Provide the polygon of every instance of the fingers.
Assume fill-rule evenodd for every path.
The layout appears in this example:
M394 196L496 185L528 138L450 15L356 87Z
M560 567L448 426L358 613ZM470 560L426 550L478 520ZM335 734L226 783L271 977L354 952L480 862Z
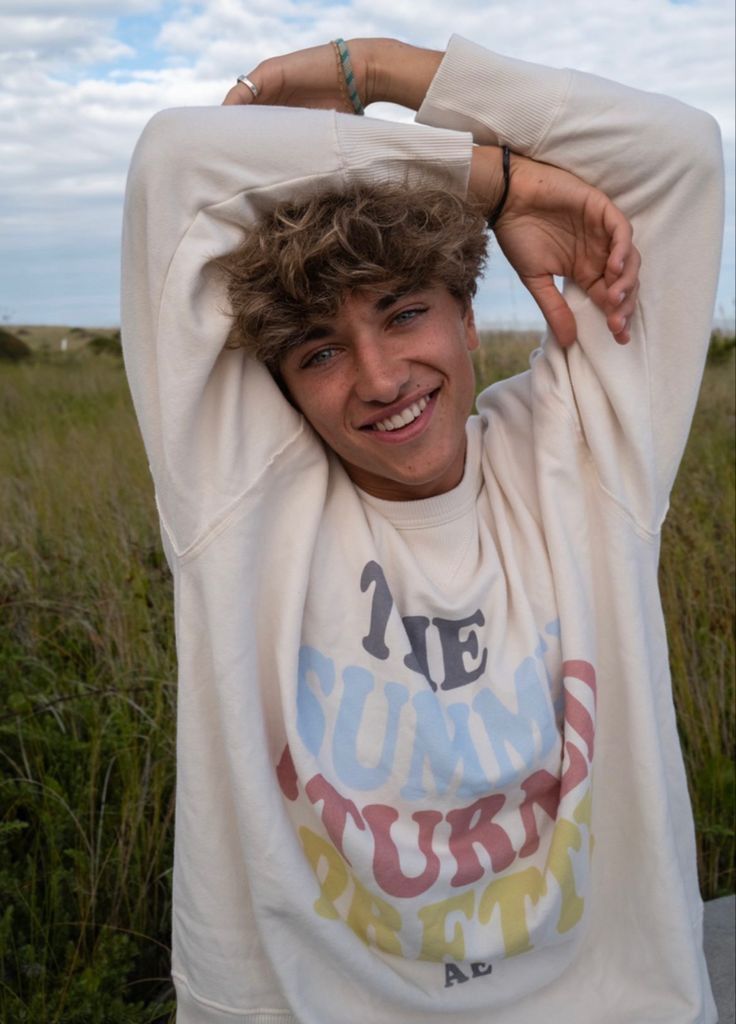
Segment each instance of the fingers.
M617 343L626 344L630 339L630 322L635 310L638 295L641 258L638 250L633 243L633 230L628 218L610 201L604 213L604 225L610 233L610 251L604 274L606 290L596 298L597 303L606 314L607 325Z
M245 105L253 103L257 101L256 94L243 82L237 82L234 86L230 88L223 101L222 105ZM252 75L248 75L249 80L253 81ZM257 83L253 82L257 89L258 89Z
M605 270L606 286L613 286L618 278L627 270L634 250L633 241L633 231L630 221L611 200L607 200L603 212L603 227L609 238L609 253Z
M280 105L330 109L353 109L346 92L335 44L327 43L261 61L246 77L255 85L258 92L257 97L245 82L236 83L228 92L223 104L228 105L242 104Z
M563 296L554 284L554 279L550 276L546 275L541 277L521 279L532 295L540 309L551 331L555 336L561 347L569 347L577 340L577 327L573 313Z
M605 281L612 303L617 304L622 293L629 292L637 284L641 261L641 257L637 248L630 240L626 245L615 246L607 262L605 277Z
M615 311L607 316L607 324L616 341L620 344L625 344L631 339L630 330L631 320L636 308L639 290L638 279L629 291L622 291L616 298L617 307Z
M607 324L616 341L622 345L630 340L629 326L636 307L639 289L639 272L641 264L641 257L635 246L631 245L629 250L623 260L623 266L618 277L607 289L605 311L607 315Z
M588 296L605 315L608 328L616 341L621 344L626 344L630 339L630 328L631 320L635 312L639 293L639 283L637 277L627 290L618 285L611 289L606 289L604 282L600 280L587 290ZM637 263L639 262L637 253Z

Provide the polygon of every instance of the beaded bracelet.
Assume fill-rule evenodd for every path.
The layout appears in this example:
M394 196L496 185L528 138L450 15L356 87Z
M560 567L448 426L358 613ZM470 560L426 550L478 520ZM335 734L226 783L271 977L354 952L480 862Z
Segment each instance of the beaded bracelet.
M337 53L341 91L343 91L343 87L347 87L347 97L356 115L363 115L365 111L355 83L355 77L347 45L341 37L333 41Z
M502 148L502 166L504 182L501 198L487 218L487 225L489 230L493 230L502 213L508 195L510 183L510 152L509 147L504 145Z

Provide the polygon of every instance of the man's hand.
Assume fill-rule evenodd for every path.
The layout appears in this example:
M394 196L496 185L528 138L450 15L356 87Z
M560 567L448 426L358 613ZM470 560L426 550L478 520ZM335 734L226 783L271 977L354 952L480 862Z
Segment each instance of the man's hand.
M347 98L347 94L341 86L334 46L330 43L293 52L286 55L270 58L260 63L248 76L258 89L257 100L246 84L239 83L231 88L224 99L224 105L248 104L256 102L260 105L295 106L318 109L323 108L352 112L352 107ZM359 90L366 85L365 60L352 54L353 65Z
M251 104L333 109L348 113L355 113L348 99L333 44L329 43L266 59L247 74L258 90L258 97L242 82L229 89L223 105ZM364 38L347 40L357 90L364 106L374 102L391 102L417 110L444 55L440 52L419 48L389 38Z
M561 346L569 346L578 338L574 316L554 281L555 276L565 277L575 282L605 314L609 329L617 342L624 344L630 340L629 323L636 305L640 256L633 243L631 225L625 216L605 194L564 170L512 154L510 191L504 210L495 230L500 247L535 300ZM484 155L479 146L478 160L494 161L495 192L498 188L498 151ZM475 168L469 188L474 189L474 181L487 183L491 177Z

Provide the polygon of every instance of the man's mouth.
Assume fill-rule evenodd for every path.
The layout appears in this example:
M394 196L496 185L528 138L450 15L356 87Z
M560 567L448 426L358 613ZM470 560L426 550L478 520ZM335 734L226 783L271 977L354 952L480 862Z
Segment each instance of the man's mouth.
M407 426L419 417L429 403L431 396L424 396L405 409L403 411L371 425L370 429L382 432L389 432L400 429Z

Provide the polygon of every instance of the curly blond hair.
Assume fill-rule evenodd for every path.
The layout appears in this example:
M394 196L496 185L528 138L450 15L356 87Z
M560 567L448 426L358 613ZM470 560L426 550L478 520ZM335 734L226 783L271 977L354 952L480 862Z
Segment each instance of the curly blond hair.
M218 261L228 278L227 289L234 319L227 347L244 347L276 373L282 355L298 343L312 326L335 317L347 293L364 290L386 290L398 294L442 284L464 305L472 299L486 259L487 237L484 217L473 203L448 191L404 185L356 185L345 191L318 194L305 200L281 203L261 219L238 248Z

